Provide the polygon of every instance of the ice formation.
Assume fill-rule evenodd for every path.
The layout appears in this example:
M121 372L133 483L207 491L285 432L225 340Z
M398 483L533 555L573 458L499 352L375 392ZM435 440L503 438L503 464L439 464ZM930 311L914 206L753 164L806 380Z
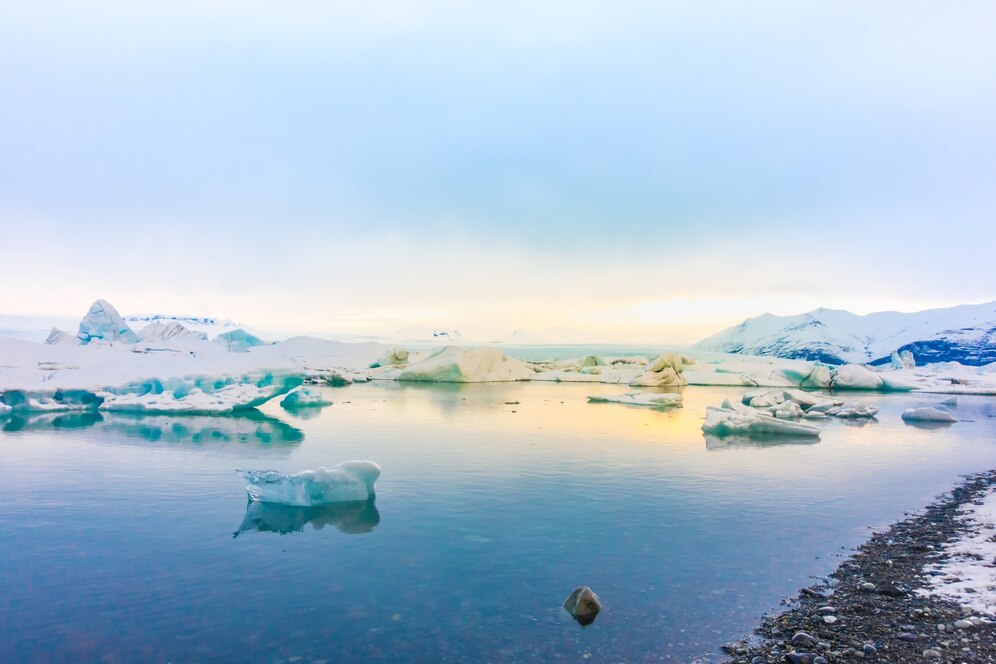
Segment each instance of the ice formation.
M290 392L281 400L280 405L284 408L290 410L301 408L308 408L321 407L332 405L333 402L325 398L321 391L309 388L301 387Z
M152 378L99 389L35 389L31 390L11 389L0 391L0 402L18 412L103 411L131 412L221 414L255 407L300 385L302 378L296 373L259 371L239 375L221 376L215 375L189 376L167 379Z
M207 334L203 332L197 332L189 330L180 322L171 322L155 321L143 328L139 333L140 339L144 341L163 341L173 339L189 339L208 340Z
M111 342L136 343L140 340L137 334L131 329L113 306L105 300L97 300L91 306L85 317L81 320L77 336L81 343L86 344L94 340L101 340Z
M916 408L906 409L901 416L904 421L923 422L956 422L957 420L953 415L945 410L932 407L922 407Z
M80 345L80 339L75 335L53 327L50 333L46 339L44 344L53 345L71 345L73 346Z
M381 473L381 466L371 461L346 461L329 468L322 467L293 474L286 474L275 471L241 470L237 471L248 483L247 490L250 501L307 507L339 502L362 501L375 494L374 486Z
M689 381L682 375L687 359L673 353L659 356L648 364L644 372L629 382L630 385L636 387L666 387L687 385Z
M253 347L266 345L267 342L256 336L249 333L242 329L238 329L220 334L214 339L214 342L221 345L231 352L246 352Z
M801 423L785 421L759 411L743 408L722 408L708 407L706 414L706 419L702 427L703 432L720 436L729 435L763 436L778 435L790 435L819 437L820 433L817 427Z
M399 381L454 382L499 382L529 380L535 373L521 361L508 357L497 349L485 348L468 349L450 346L444 348L420 362L410 365L397 376Z
M663 409L682 406L682 395L674 393L634 392L624 394L587 396L590 403L617 403Z
M409 362L410 352L403 348L394 348L388 353L371 364L369 368L376 368L388 366L404 366Z

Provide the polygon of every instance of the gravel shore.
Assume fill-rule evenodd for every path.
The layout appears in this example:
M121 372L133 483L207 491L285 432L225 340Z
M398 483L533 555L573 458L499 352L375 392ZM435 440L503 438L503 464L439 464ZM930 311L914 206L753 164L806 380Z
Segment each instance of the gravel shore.
M930 593L932 577L955 578L937 569L954 563L945 545L979 533L965 513L979 504L994 489L996 470L968 478L964 483L921 512L875 535L821 584L803 589L786 612L765 618L756 631L758 637L723 647L733 664L761 664L777 662L796 664L824 664L865 660L871 662L996 663L996 621L959 603ZM975 564L994 569L996 562L991 557ZM968 592L993 592L991 588L968 588Z

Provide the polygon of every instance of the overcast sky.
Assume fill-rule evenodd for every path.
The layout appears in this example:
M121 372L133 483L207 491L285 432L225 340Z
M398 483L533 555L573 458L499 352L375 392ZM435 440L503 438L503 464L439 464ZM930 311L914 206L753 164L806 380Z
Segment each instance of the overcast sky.
M996 2L788 2L588 3L580 2L422 3L214 0L51 2L0 2L0 314L83 314L93 298L106 297L123 312L222 315L270 330L393 336L446 327L479 338L502 338L514 329L566 328L600 341L690 341L764 310L786 315L824 306L856 311L909 310L996 299L996 39Z

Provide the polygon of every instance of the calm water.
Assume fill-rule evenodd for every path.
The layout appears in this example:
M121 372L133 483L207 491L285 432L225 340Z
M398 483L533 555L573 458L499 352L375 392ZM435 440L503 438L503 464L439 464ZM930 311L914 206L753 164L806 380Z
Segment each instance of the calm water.
M618 386L555 384L428 386L376 383L329 390L335 405L310 418L295 417L272 405L254 417L74 417L8 421L0 439L3 494L0 509L0 662L456 661L675 661L714 656L719 645L749 632L759 615L835 564L870 531L922 506L965 474L996 466L996 399L961 397L957 416L967 420L939 430L907 426L898 419L901 409L942 399L931 395L854 395L883 408L876 423L826 422L821 442L758 445L705 440L699 429L705 408L741 390L688 387L684 410L657 412L612 404L587 404L586 394L621 391ZM314 510L248 507L237 467L294 471L356 458L376 460L384 469L375 503ZM582 583L594 588L605 608L592 627L580 628L559 606Z

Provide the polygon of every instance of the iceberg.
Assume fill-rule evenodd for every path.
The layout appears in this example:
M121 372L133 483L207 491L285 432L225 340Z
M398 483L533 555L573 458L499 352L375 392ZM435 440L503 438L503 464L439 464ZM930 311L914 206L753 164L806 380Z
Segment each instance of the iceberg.
M85 317L81 320L77 337L82 344L87 344L94 340L101 340L109 342L117 341L132 344L140 341L138 335L131 329L113 306L105 300L97 300L91 306Z
M249 333L242 329L237 329L232 331L220 334L214 339L214 343L218 343L231 352L246 352L253 347L267 345L267 342L256 336Z
M634 392L625 394L611 395L602 395L588 396L589 403L618 403L639 406L645 406L657 409L663 409L675 407L682 407L682 395L674 393Z
M329 468L322 467L293 474L286 474L270 470L240 470L236 471L248 482L247 491L249 501L306 507L342 502L364 501L374 494L374 485L381 473L381 466L371 461L346 461Z
M757 411L752 412L744 406L743 409L708 407L705 421L702 427L703 432L719 436L734 435L745 435L750 437L780 435L805 436L819 437L820 433L817 427L801 423L785 421Z
M674 353L659 356L649 363L645 372L632 380L629 384L635 387L666 387L687 385L688 381L682 374L686 364L685 359Z
M54 327L53 327L50 332L44 343L48 345L69 345L76 346L80 345L80 340L77 336Z
M880 375L864 366L852 364L839 367L833 373L832 387L836 389L859 390L878 390L883 388L884 382Z
M281 400L280 404L284 409L291 410L299 408L311 408L322 407L332 405L333 402L325 398L321 392L317 390L301 387L290 392Z
M903 412L901 416L904 421L911 422L937 422L952 423L958 420L947 411L932 407L909 408Z
M485 348L470 349L448 346L419 362L410 365L397 376L398 381L452 382L503 382L528 380L534 375L534 371L521 361L508 357L497 349Z
M852 402L847 402L829 409L825 411L826 415L846 419L874 418L880 410L875 407Z
M144 327L139 333L140 339L144 341L164 341L172 339L185 339L208 340L207 334L203 332L197 332L189 330L180 322L171 322L155 321Z
M410 354L408 350L399 347L393 349L384 356L370 364L370 368L376 368L394 366L403 366L409 362Z

